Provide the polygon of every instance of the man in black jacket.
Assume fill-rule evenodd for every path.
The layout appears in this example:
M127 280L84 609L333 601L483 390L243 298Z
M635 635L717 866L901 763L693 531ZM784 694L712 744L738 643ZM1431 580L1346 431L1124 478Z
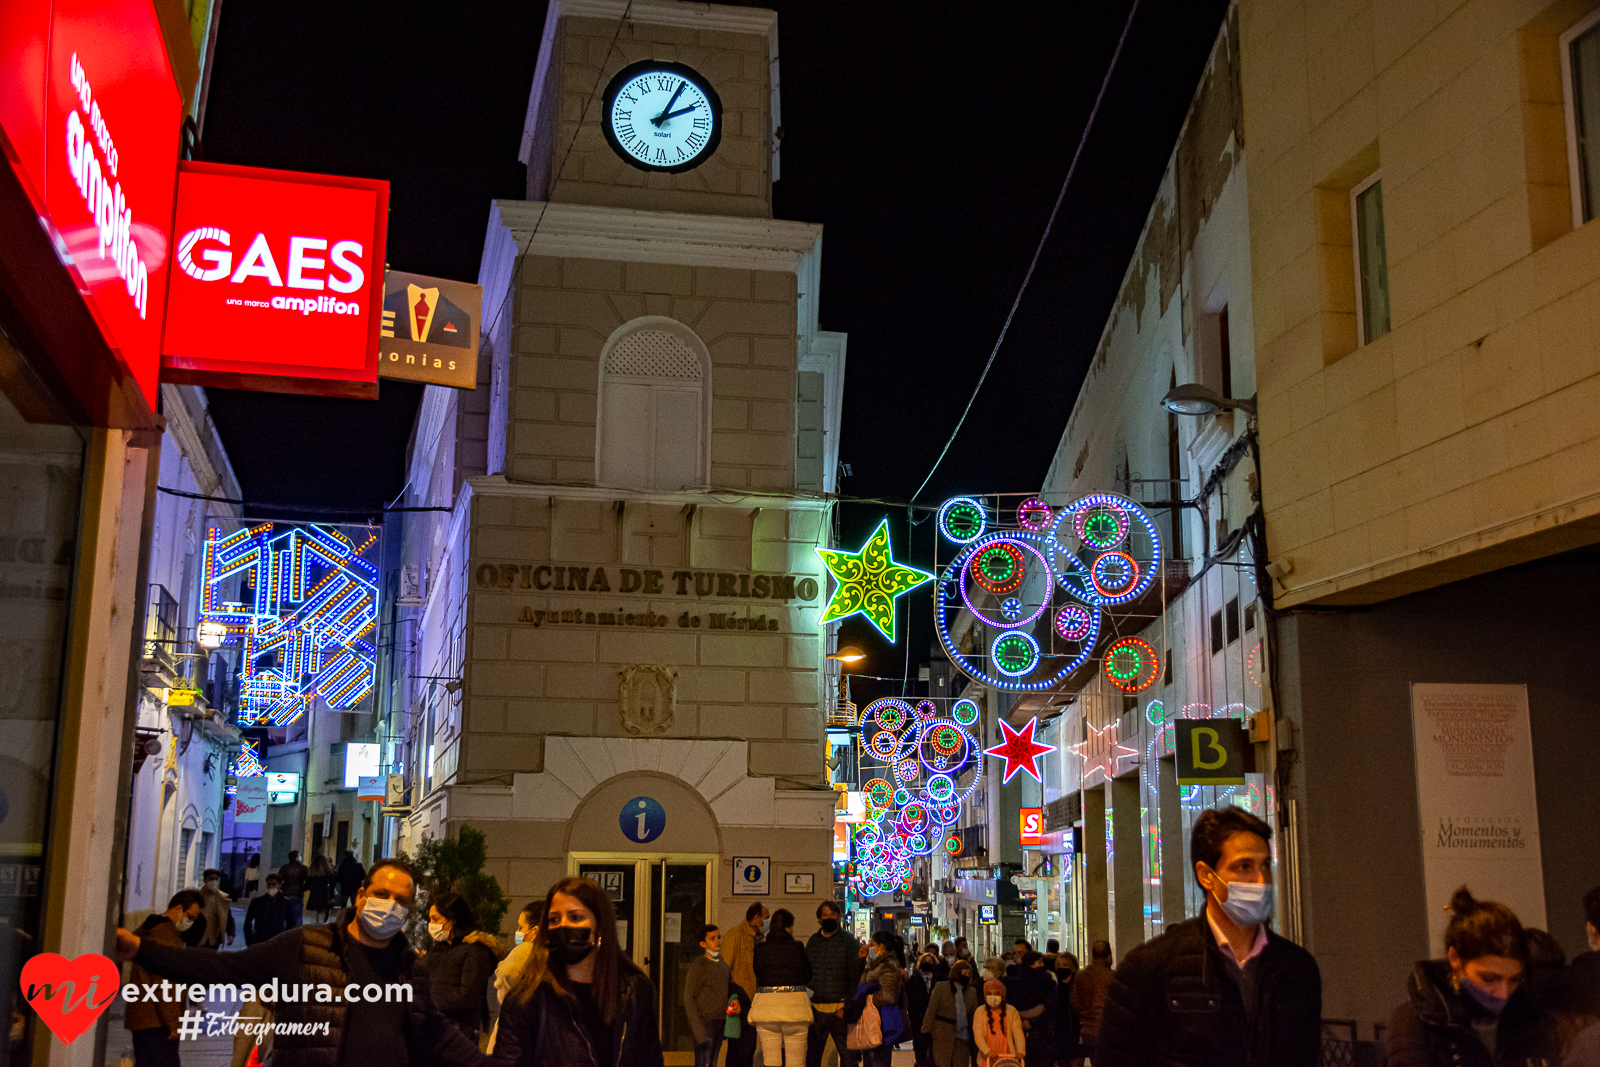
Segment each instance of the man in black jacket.
M393 860L377 862L367 876L352 909L346 909L333 924L298 927L284 935L234 953L191 952L159 944L118 929L116 955L121 962L131 960L155 974L184 983L266 986L273 981L295 985L296 999L281 996L273 1006L277 1024L306 1024L303 1032L276 1032L272 1056L274 1067L423 1067L488 1067L489 1061L432 1003L426 975L400 931L414 900L415 880L408 866Z
M820 929L806 942L805 951L811 965L811 979L813 1018L808 1034L807 1067L820 1067L828 1038L832 1036L842 1067L853 1067L860 1059L859 1053L847 1048L848 1025L844 1018L844 1005L853 998L863 969L859 943L853 934L841 924L842 914L838 904L828 899L815 909Z
M303 922L303 912L304 896L310 869L300 861L300 852L291 850L288 855L288 862L283 865L278 872L283 895L289 902L294 911L296 926Z
M266 892L252 900L248 907L244 925L246 947L266 941L297 925L291 906L282 895L278 876L274 874L266 876Z
M1316 1067L1320 1062L1321 975L1310 953L1272 932L1271 829L1263 820L1231 806L1202 813L1193 826L1191 850L1197 880L1208 895L1204 915L1168 928L1163 935L1132 950L1117 970L1099 1027L1094 1056L1095 1067L1133 1067L1228 1064L1238 1067Z

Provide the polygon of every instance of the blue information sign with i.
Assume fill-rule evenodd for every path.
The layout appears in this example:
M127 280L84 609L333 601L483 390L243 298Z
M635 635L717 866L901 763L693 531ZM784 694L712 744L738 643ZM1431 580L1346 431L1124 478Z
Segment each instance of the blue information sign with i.
M660 836L665 828L666 818L664 807L652 797L640 796L628 800L623 806L619 816L619 824L622 834L633 842L641 844L652 842Z

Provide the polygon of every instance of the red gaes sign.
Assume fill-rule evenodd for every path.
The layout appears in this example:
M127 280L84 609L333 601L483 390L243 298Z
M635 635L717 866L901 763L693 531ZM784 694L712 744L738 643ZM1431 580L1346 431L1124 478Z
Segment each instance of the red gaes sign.
M376 180L308 174L198 162L180 164L166 320L161 349L164 380L225 387L368 398L377 396L378 343L383 296L388 182Z
M0 141L100 330L153 409L156 404L159 349L168 260L168 242L183 109L152 0L2 0L0 10Z

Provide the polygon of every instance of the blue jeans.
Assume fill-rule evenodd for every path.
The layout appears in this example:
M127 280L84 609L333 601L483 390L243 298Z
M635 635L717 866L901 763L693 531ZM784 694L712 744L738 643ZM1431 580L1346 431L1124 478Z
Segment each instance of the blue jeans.
M302 925L303 919L303 912L304 896L303 892L288 895L288 901L294 914L295 924L297 926Z
M726 1022L722 1019L711 1020L713 1025L709 1042L696 1044L694 1051L695 1061L695 1067L716 1067L718 1054L724 1039L722 1027Z

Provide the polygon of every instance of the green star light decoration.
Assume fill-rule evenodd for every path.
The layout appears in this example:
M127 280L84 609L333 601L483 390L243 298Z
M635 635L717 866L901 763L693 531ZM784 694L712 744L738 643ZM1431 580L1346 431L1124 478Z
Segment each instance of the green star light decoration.
M896 563L892 558L889 538L888 519L884 518L869 540L855 553L823 548L815 549L837 582L835 589L819 623L825 625L858 613L864 615L893 644L896 640L896 601L901 595L933 578L934 574Z

